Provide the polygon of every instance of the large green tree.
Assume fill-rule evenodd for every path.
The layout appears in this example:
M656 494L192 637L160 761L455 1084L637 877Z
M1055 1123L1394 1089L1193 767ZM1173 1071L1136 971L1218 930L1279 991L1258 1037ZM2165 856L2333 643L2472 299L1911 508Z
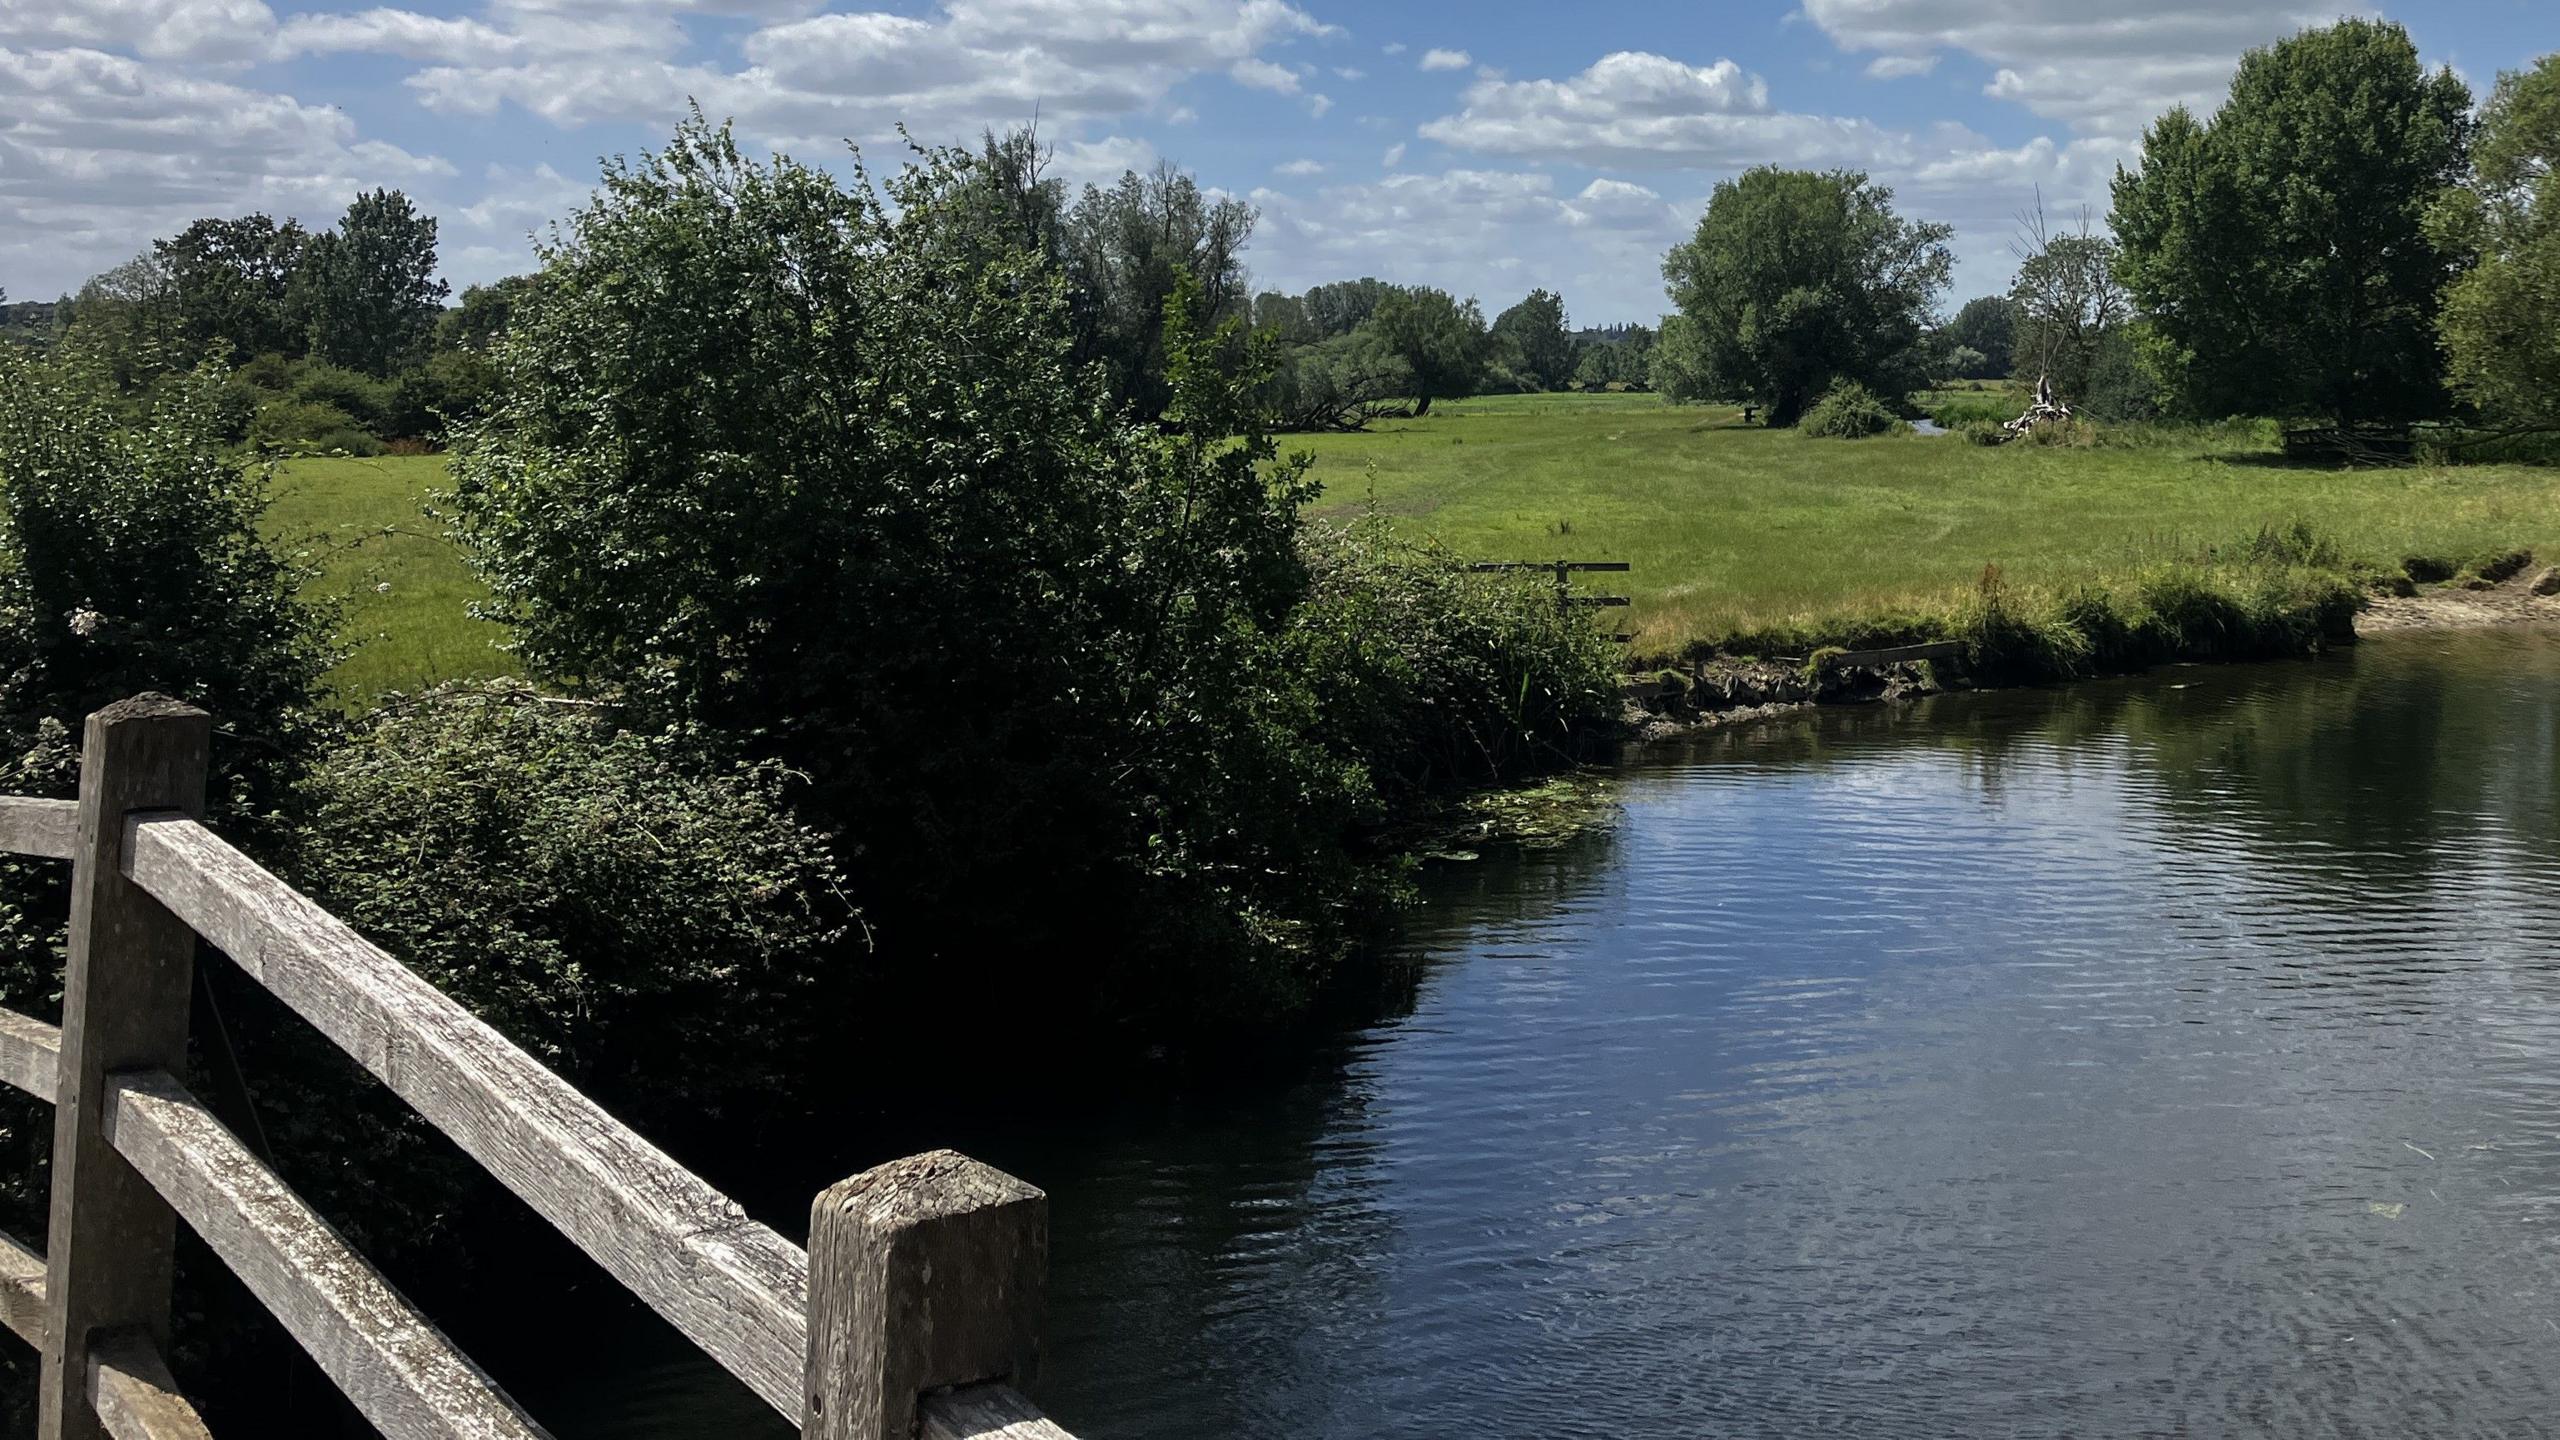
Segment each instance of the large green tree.
M296 283L296 303L308 320L311 352L326 362L384 377L419 358L431 337L450 287L437 277L437 220L418 211L404 193L381 189L355 197L334 231L312 237Z
M1900 395L1928 380L1927 334L1936 295L1945 288L1951 271L1950 226L1906 221L1892 209L1890 192L1856 171L1810 172L1761 167L1717 186L1694 237L1668 254L1663 268L1673 302L1696 324L1706 392L1755 400L1769 408L1772 425L1791 425L1809 403L1840 379L1855 380L1883 394Z
M2454 389L2494 424L2541 428L2560 427L2560 55L2549 55L2527 70L2502 74L2481 119L2473 185L2449 197L2431 227L2444 245L2475 257L2473 267L2448 290L2441 326Z
M1578 358L1561 296L1539 288L1498 316L1492 326L1495 338L1514 351L1524 378L1533 381L1540 390L1560 390L1572 383Z
M200 355L227 347L234 362L270 352L298 353L306 342L289 307L289 297L310 237L296 221L278 222L263 213L236 218L196 220L175 236L153 244L168 277L179 330Z
M1345 834L1366 801L1359 767L1310 747L1302 679L1277 638L1307 579L1294 547L1303 473L1278 461L1224 363L1246 345L1238 329L1197 335L1200 289L1178 282L1168 297L1164 418L1133 424L1094 370L1072 363L1068 287L1048 255L994 238L1018 217L969 157L937 150L876 189L781 159L759 164L698 118L663 152L609 167L595 201L568 221L494 351L505 383L453 470L462 527L531 664L556 682L613 698L633 720L782 762L809 777L809 811L840 835L849 878L902 982L947 991L956 963L992 1001L1110 1021L1287 1013L1338 953L1360 867Z
M1982 358L1965 378L1997 378L2009 376L2013 368L2018 322L2018 303L2006 295L1976 297L1965 304L1944 330L1943 337L1951 348L1970 349Z
M1469 396L1482 389L1492 352L1491 338L1478 303L1471 298L1461 302L1446 292L1428 287L1398 287L1381 297L1362 327L1408 369L1417 414L1427 414L1435 400Z
M2467 167L2471 94L2449 69L2427 72L2405 30L2388 22L2345 20L2244 55L2223 108L2208 122L2175 108L2149 129L2139 170L2117 172L2112 225L2123 251L2118 273L2151 327L2156 367L2189 407L2201 413L2318 414L2345 424L2404 421L2438 412L2445 401L2435 323L2439 298L2459 259L2427 234L2423 218Z

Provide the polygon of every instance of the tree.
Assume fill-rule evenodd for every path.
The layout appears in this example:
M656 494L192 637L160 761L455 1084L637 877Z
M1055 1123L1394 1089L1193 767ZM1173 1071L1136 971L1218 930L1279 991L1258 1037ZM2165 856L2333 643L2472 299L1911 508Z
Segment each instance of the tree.
M2103 352L2130 317L2130 300L2112 274L2119 255L2114 243L2093 230L2091 215L2083 211L2077 232L2054 233L2040 205L2020 216L2019 233L2011 251L2020 263L2011 293L2017 319L2014 360L2021 381L2031 373L2071 402L2086 400Z
M439 315L435 335L436 347L441 350L462 350L485 355L508 327L515 304L535 282L534 276L518 275L467 287L457 305Z
M1577 359L1561 296L1540 288L1503 312L1491 327L1496 338L1515 348L1524 377L1533 380L1541 390L1563 390L1574 378Z
M991 247L977 157L932 150L878 190L781 159L760 164L697 116L663 152L609 165L595 199L566 223L495 353L504 383L453 468L459 527L537 673L618 702L634 724L787 764L809 778L807 812L831 830L899 985L946 987L961 957L978 992L1022 1006L1166 1032L1165 1016L1238 1020L1295 1011L1341 953L1364 869L1347 838L1370 801L1359 769L1307 740L1312 701L1278 637L1307 580L1295 546L1298 507L1312 490L1298 466L1277 461L1244 387L1262 360L1239 326L1201 327L1206 295L1179 280L1167 299L1162 420L1131 424L1096 373L1071 361L1067 286L1044 254Z
M2018 304L2009 295L1984 296L1968 301L1944 330L1944 337L1952 348L1972 349L1980 358L1977 366L1953 368L1952 373L1967 378L2002 378L2011 375L2018 320Z
M326 362L385 377L419 357L431 337L449 287L437 277L436 219L419 213L403 192L378 189L353 200L335 231L312 237L296 283L296 302L308 322L312 353Z
M2448 289L2440 325L2454 390L2494 425L2560 429L2560 55L2550 55L2527 70L2502 74L2481 117L2473 184L2447 196L2429 227L2443 247L2472 257L2472 267Z
M1666 316L1658 341L1652 349L1649 362L1649 386L1672 404L1692 404L1720 398L1712 391L1705 341L1699 323L1685 315Z
M1479 392L1491 355L1490 337L1476 300L1458 301L1446 292L1427 287L1395 288L1378 301L1363 327L1373 330L1380 344L1409 370L1417 415L1427 414L1436 399L1459 398Z
M1767 405L1772 425L1791 425L1811 401L1841 379L1855 380L1880 393L1898 396L1927 381L1926 334L1935 297L1947 284L1952 264L1947 225L1904 221L1891 209L1891 191L1852 171L1813 172L1761 167L1717 186L1694 238L1670 252L1663 267L1673 301L1699 328L1706 389Z
M63 346L89 363L120 392L130 393L190 363L181 329L175 292L165 264L154 251L147 251L90 279L65 306Z
M1252 207L1231 198L1211 198L1193 178L1165 161L1145 177L1130 171L1109 189L1089 185L1063 223L1064 260L1078 315L1077 359L1103 365L1115 393L1140 417L1160 415L1172 397L1164 341L1165 306L1185 274L1198 284L1204 316L1213 324L1244 313L1248 298L1241 254L1257 218Z
M2115 176L2113 228L2123 252L2118 274L2155 335L2150 358L2188 406L2201 413L2321 414L2347 425L2404 421L2438 412L2445 401L2435 323L2439 297L2460 262L2427 235L2423 217L2465 171L2469 142L2470 92L2449 69L2427 73L2405 31L2395 24L2348 19L2244 55L2222 109L2207 123L2178 108L2161 117L2146 134L2140 170Z
M310 238L296 221L277 222L263 213L232 219L199 219L173 237L153 244L169 279L179 332L199 356L225 347L235 362L266 353L298 353L306 341L289 310L289 295Z

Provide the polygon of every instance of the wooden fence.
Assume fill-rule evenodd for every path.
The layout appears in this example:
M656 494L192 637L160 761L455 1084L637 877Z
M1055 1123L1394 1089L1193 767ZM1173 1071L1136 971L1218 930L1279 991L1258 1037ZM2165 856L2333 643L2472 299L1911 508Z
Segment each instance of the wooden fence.
M145 695L88 718L77 802L0 797L0 851L71 862L73 885L61 1028L0 1009L0 1080L56 1105L47 1253L0 1238L0 1322L42 1351L39 1440L206 1440L203 1425L166 1370L174 1228L182 1220L270 1311L373 1426L390 1439L521 1440L546 1433L212 1115L181 1081L199 936L329 1038L750 1389L818 1440L1071 1440L1013 1389L1036 1364L1047 1253L1045 1195L953 1151L909 1157L849 1178L816 1197L807 1250L769 1229L402 965L200 824L210 719L178 702Z

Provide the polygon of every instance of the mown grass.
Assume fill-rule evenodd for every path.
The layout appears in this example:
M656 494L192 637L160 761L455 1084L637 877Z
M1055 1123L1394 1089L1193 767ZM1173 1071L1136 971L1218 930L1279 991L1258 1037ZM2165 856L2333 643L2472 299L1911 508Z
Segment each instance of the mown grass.
M2355 561L2388 570L2408 555L2440 557L2453 574L2478 556L2523 546L2560 559L2560 468L2508 465L2349 470L2287 467L2257 427L2147 432L2140 447L1972 446L1955 437L1898 436L1839 442L1743 425L1734 407L1673 407L1648 394L1565 394L1441 402L1426 419L1384 422L1361 434L1288 437L1286 448L1311 453L1326 490L1317 512L1347 517L1372 504L1401 527L1486 559L1627 559L1635 572L1593 581L1635 597L1632 658L1668 656L1725 640L1765 647L1929 631L1979 605L1978 578L1994 564L2018 603L2053 604L2090 587L2127 595L2265 532L2305 522ZM281 470L269 531L322 565L317 591L346 601L344 638L355 653L333 678L350 703L437 680L516 673L498 628L467 615L482 589L420 502L445 474L438 457L296 460Z
M502 627L471 617L469 607L487 594L441 526L423 512L426 494L446 479L440 456L294 460L280 467L273 486L266 531L286 552L320 568L310 593L342 604L341 642L351 653L330 677L338 695L349 704L360 704L391 690L413 691L439 681L519 674L514 658L499 648L506 637Z
M1426 419L1383 422L1364 434L1295 437L1327 488L1318 509L1348 514L1368 505L1461 551L1502 560L1630 560L1632 575L1596 577L1634 597L1635 656L1671 655L1735 636L1824 635L1851 618L1954 615L1972 604L1985 565L1998 565L2012 594L2060 595L2080 587L2122 587L2267 532L2305 522L2354 559L2383 568L2410 554L2464 558L2518 545L2560 556L2560 469L2511 465L2347 470L2290 467L2251 426L2150 434L2142 448L1969 445L1954 437L1892 436L1856 441L1819 440L1742 424L1734 407L1671 407L1647 395L1550 395L1443 402Z

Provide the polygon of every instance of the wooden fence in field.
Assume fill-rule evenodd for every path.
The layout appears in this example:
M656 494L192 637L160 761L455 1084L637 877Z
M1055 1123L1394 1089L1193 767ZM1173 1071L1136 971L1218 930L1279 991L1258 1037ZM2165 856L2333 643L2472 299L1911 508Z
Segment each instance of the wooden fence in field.
M1046 1196L1024 1183L948 1150L890 1163L845 1180L816 1197L807 1250L762 1224L352 929L257 865L199 822L211 726L202 711L147 695L88 718L77 802L0 797L0 852L70 862L73 886L60 1028L0 1010L0 1079L56 1106L46 1254L0 1236L0 1322L41 1350L40 1440L205 1440L206 1431L166 1370L175 1226L183 1220L281 1323L371 1424L392 1440L523 1440L546 1433L233 1135L182 1082L198 937L313 1025L808 1437L836 1440L1071 1440L1012 1388L1036 1363L1047 1257Z

